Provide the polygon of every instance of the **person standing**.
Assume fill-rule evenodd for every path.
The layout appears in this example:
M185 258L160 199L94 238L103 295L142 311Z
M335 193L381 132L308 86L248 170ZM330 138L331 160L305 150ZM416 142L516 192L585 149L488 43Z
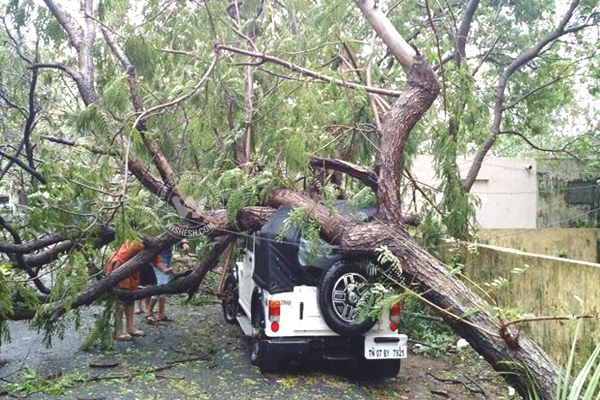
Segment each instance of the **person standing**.
M143 288L157 284L156 277L152 266L149 262L148 264L144 265L140 271L140 278L139 287ZM148 298L136 300L135 305L135 314L145 314L145 310L143 310L148 308L150 301L149 296ZM143 301L145 303L145 307L142 306Z
M115 329L115 338L118 340L128 340L134 337L144 336L144 332L137 329L134 325L134 300L118 300L116 312ZM128 261L134 257L145 248L141 242L135 241L125 241L114 254L110 258L106 267L107 274L111 274ZM121 280L118 285L120 289L133 291L138 290L140 278L139 270L128 277ZM162 261L158 255L154 263L163 268ZM125 330L123 330L122 319L125 314L126 323Z
M157 263L152 264L156 278L157 285L166 285L169 281L168 275L173 273L173 269L170 266L173 254L173 246L169 246L160 252L159 257L162 262L161 264ZM174 321L165 314L166 296L164 295L153 296L148 306L147 305L146 320L150 323L155 322L170 322ZM158 311L156 321L153 314L154 307L158 301Z

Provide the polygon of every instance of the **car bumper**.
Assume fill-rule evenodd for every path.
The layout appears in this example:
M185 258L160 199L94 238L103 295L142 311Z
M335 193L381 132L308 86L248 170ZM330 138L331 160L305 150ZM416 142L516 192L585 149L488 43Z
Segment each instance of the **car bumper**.
M292 338L286 337L275 338L271 337L261 339L260 343L261 351L268 357L301 358L299 359L321 360L354 362L364 354L365 337L349 338L336 336L334 337L296 337Z

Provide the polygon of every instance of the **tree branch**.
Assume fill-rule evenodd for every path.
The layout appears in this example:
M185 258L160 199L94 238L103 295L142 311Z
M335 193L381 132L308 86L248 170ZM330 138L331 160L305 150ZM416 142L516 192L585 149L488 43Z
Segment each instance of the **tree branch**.
M42 135L41 138L45 139L52 142L73 147L80 147L84 148L94 154L103 155L120 156L120 153L118 152L108 150L104 150L95 146L84 143L79 143L76 141L60 138L54 136Z
M560 76L556 77L550 81L534 89L529 91L518 99L509 105L503 107L503 111L513 108L526 99L537 92L546 88L560 81L560 80L568 78L575 74L567 74L569 75Z
M350 82L346 82L296 65L284 60L271 56L233 47L226 45L219 44L215 45L215 50L221 50L249 56L262 60L254 65L260 65L266 62L274 63L306 76L308 76L323 81L343 86L354 89L363 90L372 93L396 97L400 96L400 92L395 90L378 88L366 86Z
M378 179L377 175L373 170L339 159L328 159L314 156L310 158L310 165L314 167L321 167L327 169L331 169L345 173L359 180L371 188L376 189L378 185L377 181Z
M103 294L117 285L122 280L130 276L147 264L153 261L162 249L177 243L179 239L168 233L163 233L162 235L145 241L145 249L143 250L134 257L126 262L111 274L104 277L84 290L71 304L71 309L91 304ZM47 314L50 321L55 321L67 311L64 307L58 306L52 311Z
M81 80L81 75L77 72L71 68L61 63L41 62L43 63L35 63L27 68L34 69L45 68L56 69L60 70L66 73L75 81Z
M63 9L52 0L44 0L48 8L63 28L67 33L71 46L76 50L78 58L79 71L77 72L59 63L43 63L37 64L37 67L55 68L66 72L75 82L85 104L88 105L96 102L97 96L95 89L94 74L92 55L92 49L95 38L95 21L90 17L92 13L93 0L84 0L84 8L85 20L87 31L84 33L75 28L70 19L71 17L65 13Z
M0 150L0 156L1 156L8 159L15 163L24 170L26 171L36 179L43 184L47 183L46 179L38 172L30 167L18 158L8 154Z
M12 42L13 45L19 57L27 63L31 65L34 61L28 57L21 51L21 47L20 44L14 37L11 33L6 23L5 17L1 17L2 21L6 31L7 35Z
M125 53L113 38L111 33L104 25L101 29L103 36L109 47L126 72L128 84L130 89L130 95L134 110L138 113L143 113L144 110L141 98L140 99L137 83L137 79L134 66L127 57ZM137 130L138 128L137 124L133 125Z
M44 0L44 2L47 6L56 19L66 32L69 38L71 45L78 51L82 44L82 35L80 31L79 33L72 23L69 17L58 4L56 4L54 0Z
M28 254L33 252L44 248L62 241L66 239L63 234L55 233L53 234L45 235L35 240L30 241L25 243L11 244L0 240L0 252L6 253L21 254ZM14 233L12 236L14 237Z
M466 43L474 15L478 7L480 0L469 0L465 8L462 19L455 38L456 44L456 61L459 66L462 60L466 57Z
M25 113L26 117L26 122L23 131L23 137L15 153L14 157L18 159L24 146L26 151L26 156L29 166L34 171L35 167L33 151L31 144L30 138L36 123L36 118L37 112L35 102L35 93L37 85L38 75L38 69L32 69L28 97L28 109ZM0 174L0 182L4 176L10 169L14 162L15 161L10 160ZM36 42L36 51L35 62L37 62L38 54L38 48Z
M382 11L376 5L373 0L354 0L365 17L390 50L402 65L407 74L407 85L398 99L385 116L382 122L382 134L380 146L381 150L377 156L374 169L378 177L377 199L379 208L379 216L383 219L394 225L402 224L403 218L400 208L400 171L402 167L403 150L409 135L414 126L431 105L438 95L440 88L437 77L426 60L418 54L401 36Z
M8 254L10 258L14 261L14 265L18 268L24 270L32 279L35 285L39 291L45 294L49 294L50 290L45 286L37 276L37 275L26 261L22 254ZM0 226L9 232L13 239L16 247L22 244L22 240L17 230L0 216Z
M28 114L26 110L21 106L17 104L10 99L5 92L5 88L4 87L0 87L0 98L2 98L6 104L8 108L12 108L17 110L24 118L28 118Z
M207 80L211 74L213 70L216 65L217 59L217 54L215 53L205 73L192 89L187 93L178 97L175 99L166 103L160 104L149 109L143 112L137 118L138 121L141 121L150 116L155 115L164 110L178 105L192 97L204 84Z
M129 291L117 289L113 290L117 295L119 299L130 300L135 300L147 298L157 295L170 294L188 293L190 299L192 298L207 272L213 269L217 264L222 253L235 239L235 235L228 235L216 243L203 260L194 270L180 274L173 279L166 285L154 285L143 288L136 291Z
M220 224L211 232L210 237L228 235L223 239L219 240L206 259L194 271L173 281L167 285L155 286L129 294L115 290L120 298L138 298L145 297L155 294L167 294L188 292L191 296L197 289L204 276L215 264L222 251L229 245L235 236L229 234L233 228L229 222L227 209L211 211L211 217ZM170 233L164 233L156 237L148 239L145 243L145 249L124 264L110 275L105 276L85 289L70 305L71 309L92 304L96 300L103 294L116 287L120 281L130 276L155 258L161 250L180 241ZM253 229L263 224L271 217L275 210L268 207L247 207L237 214L236 221L242 230ZM22 306L15 306L11 320L32 319L35 315L35 311ZM47 313L46 318L55 321L66 312L65 308L57 305L53 310ZM98 245L103 242L114 239L114 229L113 236L107 235L100 235Z
M570 151L566 149L566 146L561 149L551 149L539 147L530 140L523 134L519 132L515 131L508 130L506 131L502 131L497 134L499 135L504 134L508 134L517 136L523 139L528 145L536 150L545 152L558 153L564 153L576 159L577 161L582 162L581 160Z
M144 167L141 161L129 155L126 163L128 170L134 174L142 184L160 197L165 199L169 205L175 206L175 199L188 210L193 211L199 218L201 223L211 223L210 219L181 193L176 184L175 175L169 163L161 151L157 143L145 134L146 128L144 119L152 112L156 112L161 109L166 108L183 101L192 96L195 91L205 82L216 63L216 53L210 67L193 91L169 103L157 106L145 111L139 93L136 74L133 65L129 60L124 52L112 37L110 31L102 26L102 33L111 50L126 71L133 106L138 116L133 126L140 132L143 142L151 155L153 161L162 179L162 183L151 174L148 169ZM166 193L159 191L165 188L165 184L167 189Z
M408 74L412 68L417 52L406 42L386 16L373 0L354 0L364 16L378 35L386 44L388 48L391 52L401 64L405 72Z
M57 260L62 255L84 244L84 239L89 237L94 239L92 245L97 248L100 248L107 244L111 243L115 237L115 229L107 226L102 226L85 237L77 237L69 238L59 242L54 246L42 252L25 256L24 259L26 264L31 267L40 267Z
M564 35L584 28L585 24L573 28L565 29L580 1L578 0L572 0L568 10L560 21L555 30L549 33L534 45L532 48L521 55L510 64L501 74L495 90L494 117L490 135L485 139L475 157L464 182L465 191L469 192L471 189L481 168L484 159L494 143L501 129L501 124L503 119L504 101L504 97L507 84L512 74L530 61L537 57L546 46Z

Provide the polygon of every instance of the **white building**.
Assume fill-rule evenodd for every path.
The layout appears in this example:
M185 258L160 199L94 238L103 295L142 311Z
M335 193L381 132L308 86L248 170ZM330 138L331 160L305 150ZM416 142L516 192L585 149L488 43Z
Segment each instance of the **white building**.
M538 182L536 162L533 158L486 157L471 191L481 199L481 205L476 211L477 222L483 229L505 229L509 228L530 229L538 228L537 224L538 210ZM439 181L435 176L433 156L421 155L414 158L411 171L416 180L434 187L439 187ZM459 158L458 163L462 179L466 178L472 163L472 158Z

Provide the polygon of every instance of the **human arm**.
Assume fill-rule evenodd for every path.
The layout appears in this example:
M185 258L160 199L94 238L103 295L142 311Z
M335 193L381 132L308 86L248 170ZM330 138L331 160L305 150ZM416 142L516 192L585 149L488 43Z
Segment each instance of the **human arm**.
M155 260L154 265L162 272L166 274L171 274L173 273L173 269L165 266L160 255L158 255Z

